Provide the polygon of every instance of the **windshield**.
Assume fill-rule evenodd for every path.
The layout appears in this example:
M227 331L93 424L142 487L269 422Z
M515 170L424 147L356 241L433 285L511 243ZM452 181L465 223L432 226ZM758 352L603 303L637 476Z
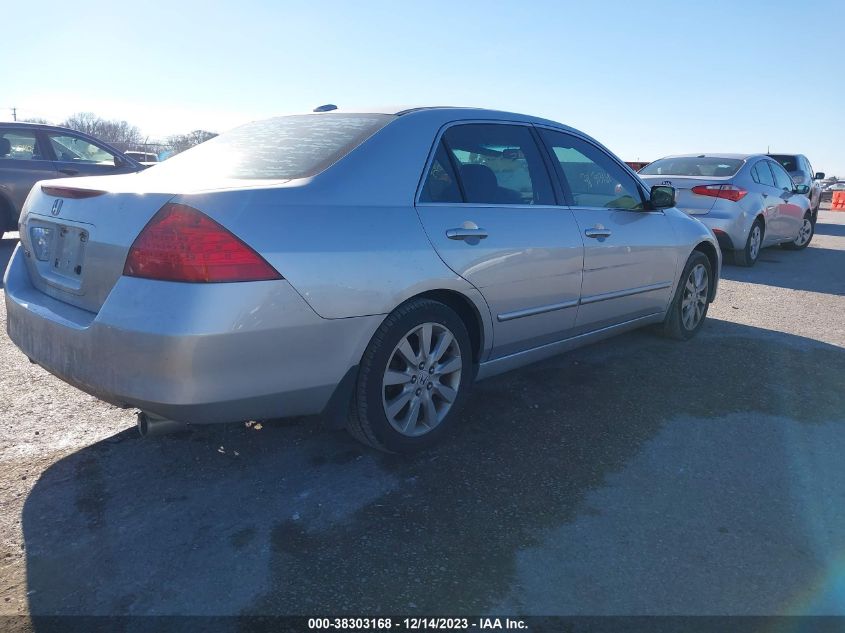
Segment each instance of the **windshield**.
M779 163L789 172L801 171L798 167L796 157L789 155L768 155Z
M743 164L744 160L713 157L676 157L660 159L644 167L639 173L643 175L658 175L720 177L729 177L734 175Z
M393 119L393 115L375 114L312 114L280 117L249 123L203 143L156 166L157 175L186 176L209 176L238 179L293 179L315 175L335 162Z

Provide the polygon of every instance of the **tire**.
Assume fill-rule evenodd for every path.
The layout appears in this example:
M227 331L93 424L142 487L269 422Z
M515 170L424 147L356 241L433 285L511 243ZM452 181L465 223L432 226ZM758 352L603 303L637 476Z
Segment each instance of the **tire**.
M452 309L439 302L427 299L413 299L400 306L389 315L375 333L363 355L347 421L347 429L359 441L385 452L410 453L432 446L452 426L469 390L473 377L473 360L470 340L465 323ZM423 354L425 336L430 340L427 354ZM448 370L438 375L438 367ZM447 343L441 351L440 343Z
M753 224L749 232L744 249L734 251L734 263L740 266L751 267L755 264L759 257L765 233L765 228L762 220L758 218Z
M804 216L802 226L798 237L793 241L780 244L782 247L789 250L804 250L810 243L814 235L815 223L813 220L812 214L808 211Z
M687 340L695 336L704 324L709 306L710 291L713 281L713 274L709 258L700 251L693 251L685 266L672 302L663 323L663 333L666 337L678 340Z

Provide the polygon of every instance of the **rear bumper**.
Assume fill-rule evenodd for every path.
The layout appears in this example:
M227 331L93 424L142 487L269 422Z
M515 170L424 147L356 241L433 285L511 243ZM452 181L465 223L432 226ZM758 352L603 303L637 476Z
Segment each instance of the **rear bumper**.
M32 285L19 246L7 270L5 282L8 333L13 342L32 360L65 381L105 401L122 406L131 406L171 419L194 423L209 423L316 414L325 410L337 385L357 363L382 317L374 316L343 319L323 319L314 312L286 280L232 284L182 284L121 277L97 315L49 297Z
M745 245L754 218L738 210L734 212L714 211L705 216L695 216L701 223L711 229L716 237L722 251L742 249Z

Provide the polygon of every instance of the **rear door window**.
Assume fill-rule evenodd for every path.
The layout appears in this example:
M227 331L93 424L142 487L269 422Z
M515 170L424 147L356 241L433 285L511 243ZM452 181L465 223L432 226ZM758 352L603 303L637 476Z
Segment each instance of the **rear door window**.
M775 183L774 178L769 167L770 161L762 160L755 164L752 173L753 179L760 184L772 187L775 187Z
M35 131L23 130L16 128L4 128L0 127L0 160L7 160L11 159L24 160L42 160L43 156L41 150Z
M503 124L461 124L450 127L443 135L443 144L457 170L457 176L466 203L508 205L555 204L551 182L539 149L528 126Z
M452 163L441 140L439 144L420 195L420 202L451 203L459 203L463 200Z
M644 203L641 188L635 179L610 156L595 146L571 134L545 129L541 129L541 136L558 162L564 187L570 191L574 206L638 210L643 209Z

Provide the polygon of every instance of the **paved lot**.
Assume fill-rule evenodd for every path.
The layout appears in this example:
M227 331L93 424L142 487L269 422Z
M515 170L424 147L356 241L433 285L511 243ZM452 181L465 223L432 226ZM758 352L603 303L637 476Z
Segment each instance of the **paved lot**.
M640 331L478 384L458 430L439 449L410 459L379 455L359 446L341 431L326 431L308 420L266 424L260 429L231 424L148 441L136 438L133 412L114 409L61 383L27 360L0 334L0 608L4 613L131 614L339 613L708 614L845 613L845 293L845 213L822 213L812 247L800 253L769 249L753 270L726 267L719 297L701 337L682 345ZM9 238L0 246L0 265L4 265L13 247Z

